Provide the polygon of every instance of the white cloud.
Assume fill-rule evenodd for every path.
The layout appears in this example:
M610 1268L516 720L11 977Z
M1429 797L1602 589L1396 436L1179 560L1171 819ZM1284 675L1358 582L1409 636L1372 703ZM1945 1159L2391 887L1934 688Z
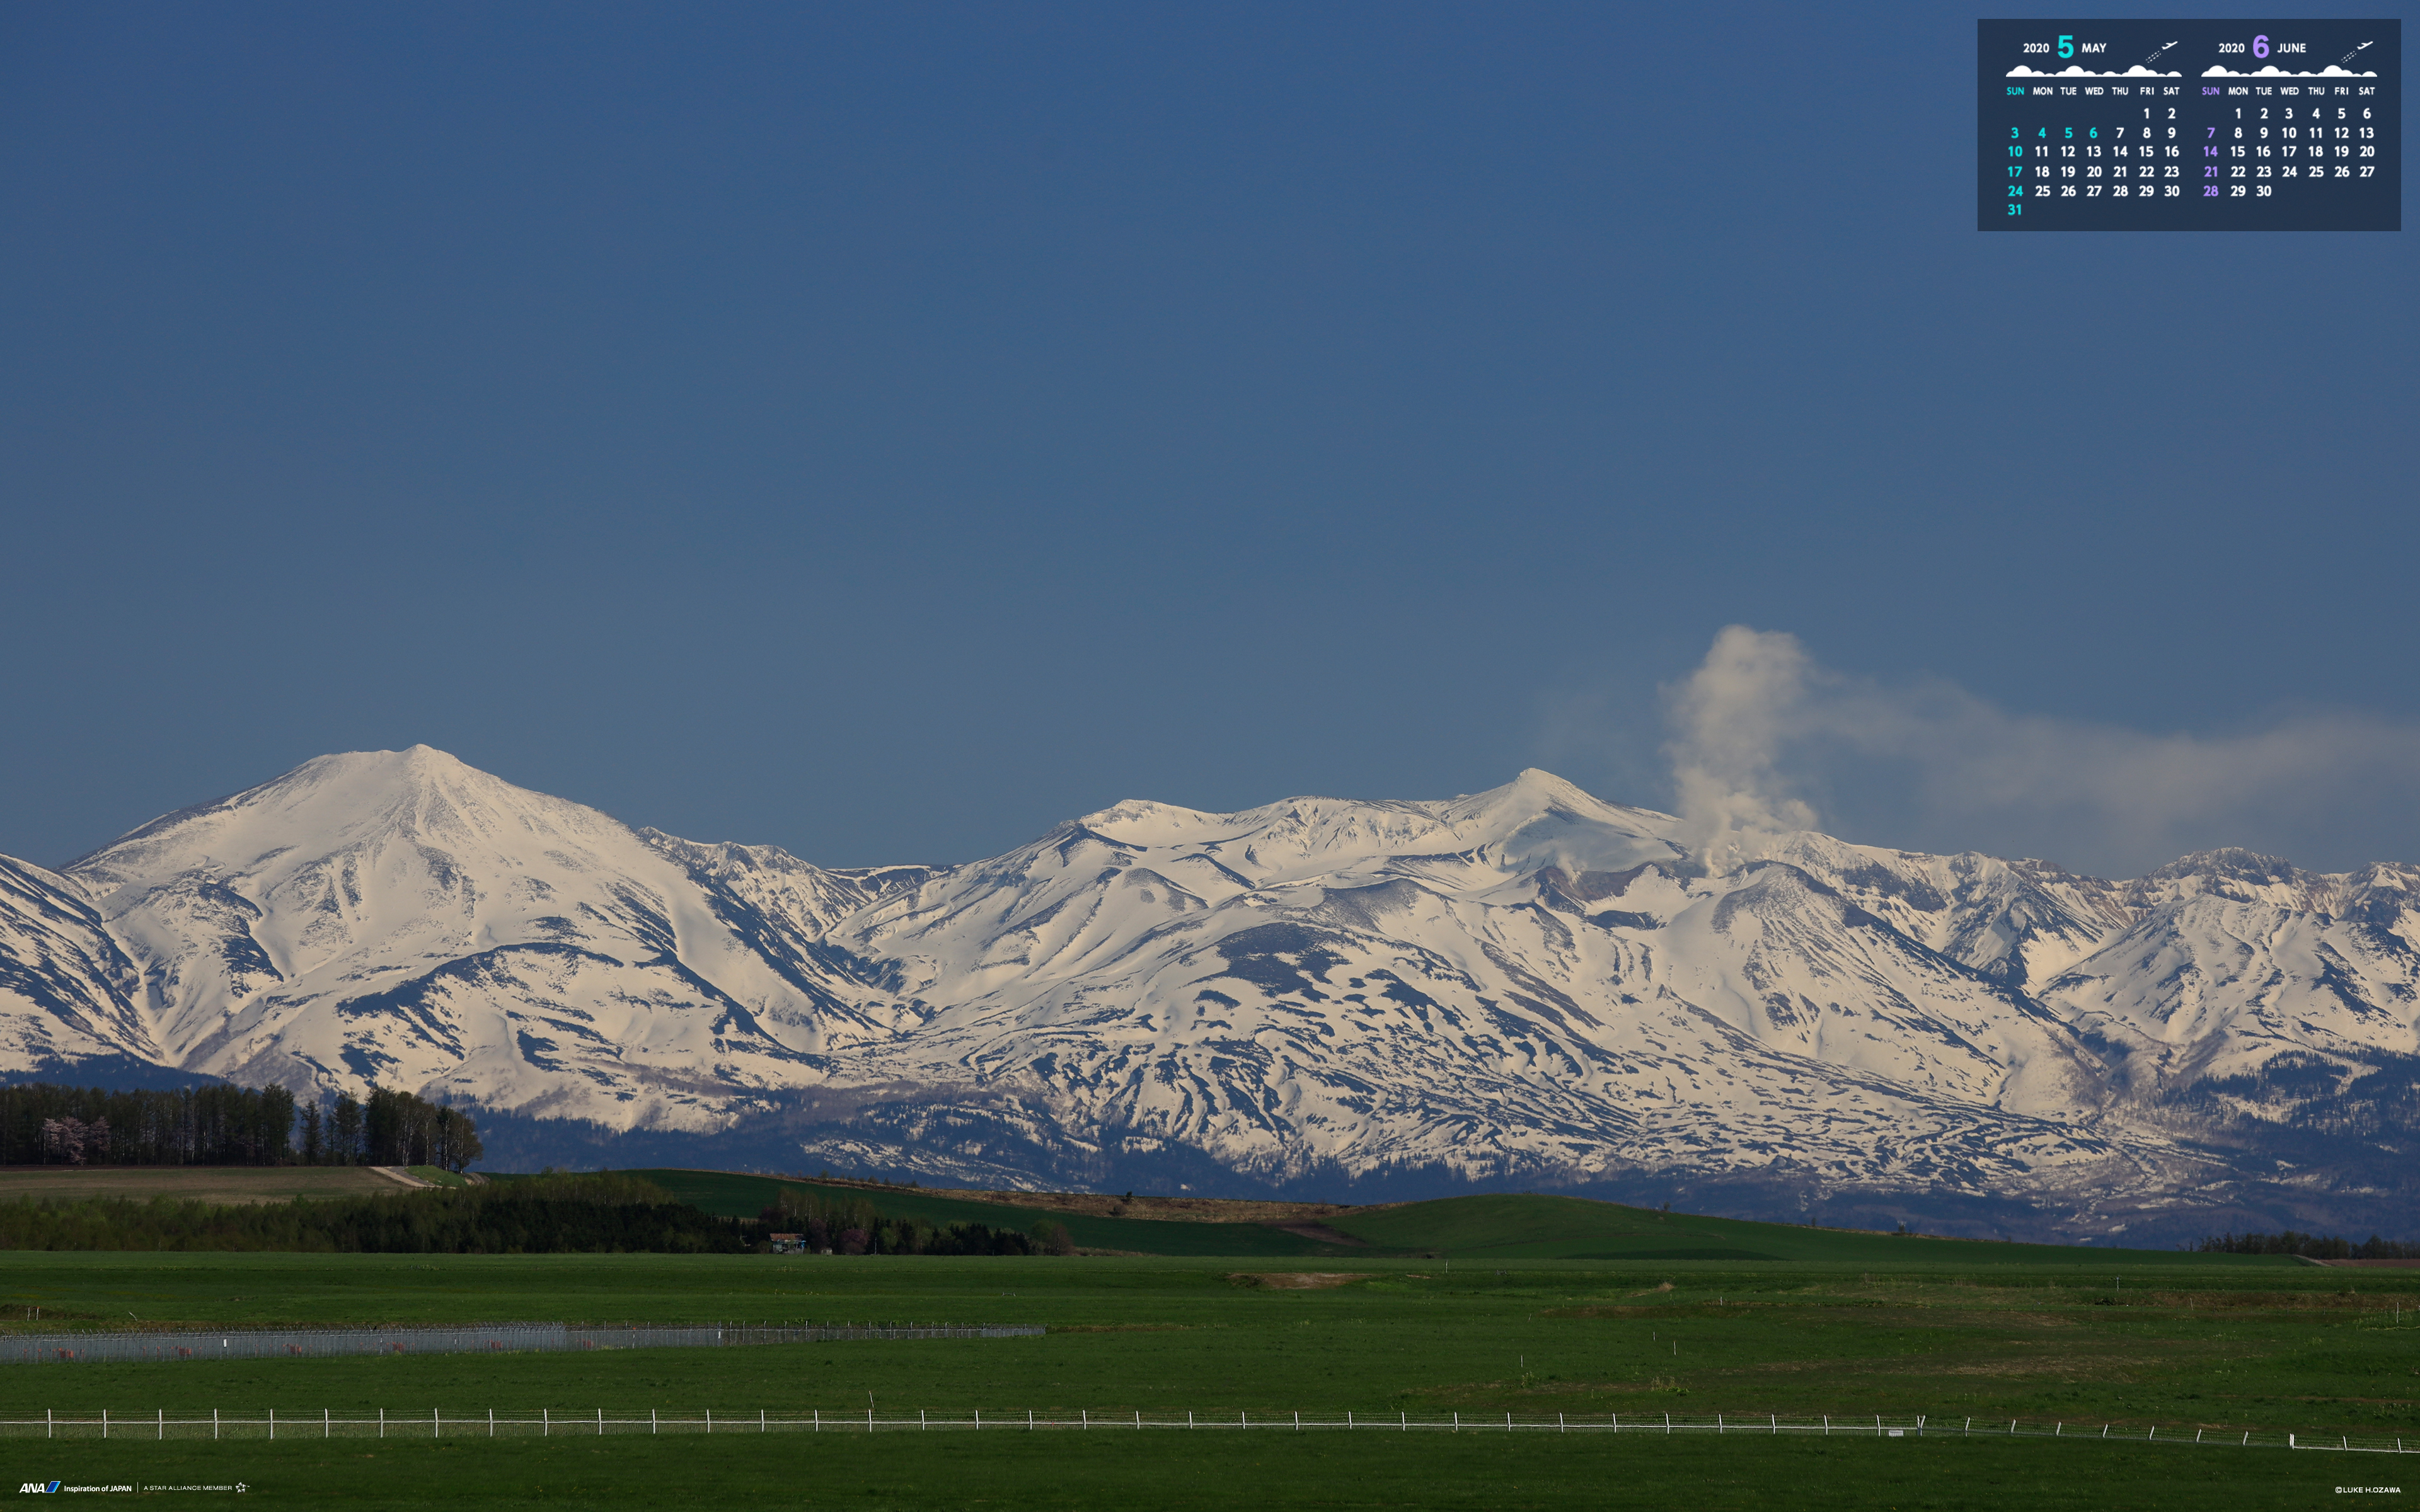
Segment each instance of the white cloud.
M1916 846L2041 854L2094 870L2139 871L2187 850L2221 845L2314 845L2332 854L2309 859L2341 865L2379 858L2378 842L2410 839L2412 799L2420 795L2420 729L2357 714L2303 714L2240 734L2150 733L2116 726L2009 713L1944 680L1895 687L1823 668L1793 636L1734 625L1722 630L1698 670L1668 694L1671 779L1690 845L1720 871L1757 857L1775 834L1824 825L1809 794L1854 794L1833 816L1847 839Z
M1771 836L1817 826L1816 810L1792 795L1779 766L1785 747L1802 734L1811 706L1831 681L1792 637L1733 626L1723 629L1694 675L1671 694L1669 714L1675 733L1669 750L1675 796L1686 827L1682 841L1717 872L1727 872L1762 853Z

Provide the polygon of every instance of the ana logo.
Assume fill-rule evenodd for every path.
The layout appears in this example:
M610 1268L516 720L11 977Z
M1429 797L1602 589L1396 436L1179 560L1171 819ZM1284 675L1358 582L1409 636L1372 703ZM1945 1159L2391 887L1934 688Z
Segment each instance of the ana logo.
M21 1494L54 1494L58 1492L62 1483L56 1479L46 1482L28 1482L21 1485Z

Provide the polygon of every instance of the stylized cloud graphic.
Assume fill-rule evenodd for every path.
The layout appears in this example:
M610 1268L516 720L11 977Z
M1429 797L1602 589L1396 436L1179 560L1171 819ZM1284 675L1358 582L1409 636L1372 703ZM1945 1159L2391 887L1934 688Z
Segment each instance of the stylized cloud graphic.
M2247 79L2376 78L2376 71L2353 72L2334 64L2316 71L2288 71L2270 65L2250 72L2240 72L2214 65L2203 72L2202 77L2215 77Z
M2180 78L2182 73L2174 71L2163 72L2137 64L2123 70L2095 71L2075 65L2055 72L2039 71L2024 64L2009 69L2006 77L2024 77L2047 79L2061 78Z

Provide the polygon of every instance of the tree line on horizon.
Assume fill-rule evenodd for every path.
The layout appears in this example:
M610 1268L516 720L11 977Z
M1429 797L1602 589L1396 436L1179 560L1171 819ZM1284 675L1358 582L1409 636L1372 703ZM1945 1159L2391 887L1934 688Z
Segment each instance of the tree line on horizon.
M299 1162L304 1165L434 1165L458 1173L484 1153L472 1118L453 1108L430 1103L411 1093L373 1087L365 1103L340 1091L324 1112L318 1104L307 1104L302 1109Z
M458 1172L484 1153L473 1118L456 1109L428 1103L411 1093L372 1087L365 1102L342 1091L324 1107L317 1101L301 1103L287 1088L215 1085L168 1089L110 1089L29 1082L0 1088L0 1165L84 1166L344 1165L433 1165Z
M792 1193L754 1219L714 1216L629 1172L567 1173L550 1169L535 1176L496 1176L484 1185L274 1203L218 1203L163 1196L26 1196L0 1201L0 1251L116 1251L484 1254L621 1253L708 1254L766 1253L777 1228L807 1237L814 1248L853 1255L1010 1256L1076 1254L1064 1224L1045 1216L1030 1233L974 1223L939 1225L886 1214L855 1195L836 1200Z
M283 1203L218 1204L164 1197L0 1200L0 1251L118 1251L482 1254L640 1253L707 1254L745 1252L757 1244L752 1227L713 1217L642 1180L618 1173L582 1176L549 1174L474 1186Z
M2197 1247L2201 1253L2290 1256L2318 1259L2420 1259L2420 1243L2386 1240L2375 1234L2364 1242L2355 1242L2337 1236L2319 1236L2289 1230L2274 1234L2257 1232L2206 1237Z
M867 1197L784 1187L774 1204L762 1209L757 1222L768 1229L798 1233L809 1252L845 1255L899 1255L962 1256L1075 1254L1075 1246L1064 1223L1046 1216L1028 1232L970 1221L939 1225L909 1217L887 1217Z

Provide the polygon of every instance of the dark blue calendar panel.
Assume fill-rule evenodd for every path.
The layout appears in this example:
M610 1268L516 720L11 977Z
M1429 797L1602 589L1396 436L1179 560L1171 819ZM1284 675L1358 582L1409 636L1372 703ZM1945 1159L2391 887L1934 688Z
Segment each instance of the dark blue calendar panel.
M2399 20L2228 21L1978 21L1978 229L2011 231L2127 230L2400 230Z

